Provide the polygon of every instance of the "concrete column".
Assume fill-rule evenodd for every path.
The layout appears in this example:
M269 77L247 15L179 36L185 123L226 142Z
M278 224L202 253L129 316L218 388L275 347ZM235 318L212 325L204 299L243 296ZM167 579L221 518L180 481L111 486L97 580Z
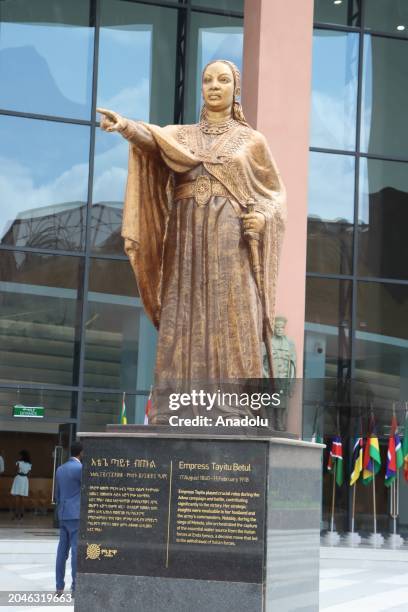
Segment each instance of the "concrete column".
M309 124L311 89L311 74L313 19L313 0L245 0L244 29L243 96L243 107L249 123L265 135L281 173L288 192L288 221L282 255L277 295L277 312L288 317L287 334L295 340L298 359L298 377L303 375L303 344L304 336L307 215Z

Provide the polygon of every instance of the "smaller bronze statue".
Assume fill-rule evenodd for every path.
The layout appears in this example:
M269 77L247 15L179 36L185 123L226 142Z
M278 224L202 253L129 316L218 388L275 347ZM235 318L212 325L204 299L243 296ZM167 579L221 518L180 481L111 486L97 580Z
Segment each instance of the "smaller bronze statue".
M288 401L289 397L291 396L296 376L296 349L293 340L287 337L285 333L287 318L281 315L275 316L274 332L272 339L272 357L275 389L279 392L281 401L279 406L273 408L274 418L273 428L279 431L286 431L286 424ZM264 366L264 375L267 379L269 375L267 352L264 350L263 364Z

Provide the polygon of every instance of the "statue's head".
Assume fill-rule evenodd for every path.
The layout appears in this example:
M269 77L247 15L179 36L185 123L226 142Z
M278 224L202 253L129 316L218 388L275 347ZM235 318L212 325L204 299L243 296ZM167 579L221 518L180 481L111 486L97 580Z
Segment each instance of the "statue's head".
M227 60L214 60L206 65L203 70L202 77L202 93L204 101L204 105L201 111L201 119L206 119L206 109L216 112L222 112L229 109L233 118L245 125L247 125L239 99L241 94L241 83L240 72L235 64Z
M280 337L281 337L285 335L285 329L287 321L287 318L282 315L279 315L275 317L274 330L274 335Z

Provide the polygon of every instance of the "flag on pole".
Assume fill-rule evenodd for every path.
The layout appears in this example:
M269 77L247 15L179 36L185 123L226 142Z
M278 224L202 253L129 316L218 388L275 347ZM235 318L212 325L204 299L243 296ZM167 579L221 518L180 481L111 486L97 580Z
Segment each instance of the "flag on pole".
M352 471L350 477L350 486L354 485L360 477L361 473L363 469L363 442L361 422L361 417L357 426L358 430L357 430L355 435L353 444L352 463Z
M408 414L407 412L405 419L404 433L403 437L402 454L403 459L404 475L406 481L408 481Z
M126 425L127 423L126 407L125 400L125 393L124 391L122 398L122 404L120 416L120 424L122 424Z
M344 480L343 471L343 461L342 442L340 436L335 436L332 441L327 468L330 473L334 471L335 475L336 485L341 486Z
M149 414L151 410L152 404L152 388L151 386L149 396L146 404L145 411L144 421L144 425L148 425L149 423Z
M398 469L403 466L404 461L402 451L401 442L398 433L398 426L396 416L393 415L391 423L391 430L389 438L387 455L386 466L385 485L389 487L396 478Z
M376 431L375 421L372 415L370 419L369 429L364 450L363 465L363 483L369 485L372 481L374 476L380 471L381 465L381 460L379 447L379 443Z

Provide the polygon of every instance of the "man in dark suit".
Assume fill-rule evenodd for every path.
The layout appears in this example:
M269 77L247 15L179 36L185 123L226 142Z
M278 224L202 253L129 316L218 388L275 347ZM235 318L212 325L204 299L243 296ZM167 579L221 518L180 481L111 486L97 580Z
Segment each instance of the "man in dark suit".
M56 499L58 511L58 516L60 528L60 536L57 553L56 566L56 586L57 594L62 595L65 585L65 574L66 562L71 548L72 578L72 584L71 591L75 592L76 565L77 549L77 539L79 526L80 506L80 493L81 485L83 448L81 443L75 441L71 446L71 456L69 460L58 468L56 472Z

